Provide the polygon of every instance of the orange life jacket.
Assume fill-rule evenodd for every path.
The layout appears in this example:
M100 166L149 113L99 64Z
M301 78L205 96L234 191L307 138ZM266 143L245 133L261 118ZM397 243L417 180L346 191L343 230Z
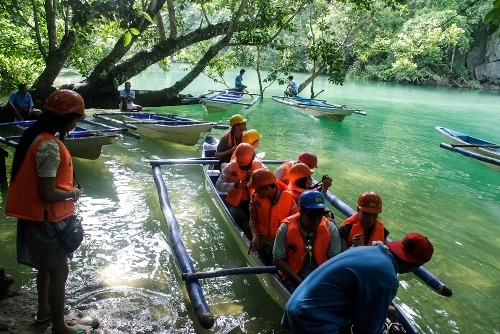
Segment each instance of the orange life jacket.
M280 165L283 167L284 173L282 179L281 177L281 181L287 185L289 184L289 173L290 169L294 164L296 162L292 161L288 161Z
M257 233L275 238L279 227L281 224L282 220L289 216L292 208L293 200L293 196L291 191L287 189L286 185L279 181L276 181L277 188L282 191L281 195L275 204L271 206L271 201L265 197L260 197L255 191L252 196L254 204L257 208L257 215L256 219L257 227Z
M359 218L359 213L357 212L350 217L345 220L341 225L352 225L351 231L348 238L347 243L348 248L353 245L353 236L357 234L363 234L363 238L364 240L365 232L364 227L361 222ZM371 229L371 234L368 243L364 243L363 239L364 246L371 246L373 241L378 241L385 242L385 230L383 225L381 221L377 218L375 223Z
M283 223L289 224L286 239L286 261L293 271L298 274L302 269L305 262L309 257L306 250L306 244L299 225L300 212L285 219ZM330 234L327 225L328 219L323 217L315 232L312 252L318 266L322 264L328 260L328 250L330 242ZM289 278L280 271L279 274L286 278Z
M41 133L41 138L32 145L28 150L25 158L18 172L12 181L9 188L5 209L6 215L12 216L31 221L43 222L44 220L48 222L58 222L74 214L75 210L74 204L72 200L66 200L58 202L45 202L40 198L39 191L39 182L36 167L36 154L41 144L49 140L55 140L59 147L60 160L55 179L55 186L56 188L68 191L73 189L73 171L72 160L69 152L61 141L53 135L46 133ZM43 218L46 211L46 219Z
M235 160L231 161L228 166L229 170L228 183L234 183L238 181L244 180L248 177L249 178L253 171L263 167L263 163L259 160L255 159L252 162L252 166L250 170L247 171L241 170ZM238 206L241 200L249 200L254 190L241 187L243 188L233 189L229 190L227 194L226 201L233 206Z

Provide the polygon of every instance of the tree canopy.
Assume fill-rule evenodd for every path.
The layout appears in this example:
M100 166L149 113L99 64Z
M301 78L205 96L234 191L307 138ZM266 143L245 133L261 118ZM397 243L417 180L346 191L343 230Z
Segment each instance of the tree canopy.
M326 73L333 84L341 84L347 75L382 80L413 82L436 82L445 76L464 81L468 80L463 61L483 20L491 24L490 30L498 28L500 0L494 1L493 6L475 2L470 4L463 0L417 0L408 5L402 0L280 0L242 0L235 2L216 0L209 1L137 0L15 0L0 4L0 24L3 34L0 44L0 90L7 92L14 90L19 82L31 84L33 91L41 100L54 89L53 82L63 67L77 68L85 78L81 83L67 87L78 91L84 96L87 106L107 107L116 105L117 87L155 63L168 71L171 61L185 61L186 75L173 85L158 92L144 92L151 105L168 104L199 75L203 73L222 83L224 70L240 65L268 70L268 76L261 79L263 87L275 81L282 83L291 71L307 71L311 76L300 85L300 91L311 83L311 95L315 95L313 84L316 75Z

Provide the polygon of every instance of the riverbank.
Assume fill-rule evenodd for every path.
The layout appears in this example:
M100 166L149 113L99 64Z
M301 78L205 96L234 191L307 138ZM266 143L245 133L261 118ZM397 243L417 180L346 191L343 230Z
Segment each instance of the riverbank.
M37 298L36 291L28 291L20 293L11 290L8 296L4 296L0 297L0 332L7 332L11 334L25 334L29 333L38 334L47 334L52 333L52 325L50 321L40 324L36 324L34 320L37 304ZM101 334L110 333L109 331L99 328L99 322L97 319L77 310L70 310L65 318L67 324L75 327L85 329L86 333Z

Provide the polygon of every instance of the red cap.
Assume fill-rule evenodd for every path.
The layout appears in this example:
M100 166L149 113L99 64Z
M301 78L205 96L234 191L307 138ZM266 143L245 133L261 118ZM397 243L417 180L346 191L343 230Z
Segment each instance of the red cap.
M396 256L405 261L411 263L423 264L427 262L431 259L434 249L433 245L428 239L428 238L418 233L413 232L408 234L400 241L393 241L388 243L387 245Z

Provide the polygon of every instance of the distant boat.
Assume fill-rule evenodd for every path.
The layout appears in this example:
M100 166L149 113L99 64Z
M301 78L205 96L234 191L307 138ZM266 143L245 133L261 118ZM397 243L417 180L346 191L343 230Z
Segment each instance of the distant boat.
M342 122L346 116L356 113L362 115L366 115L366 113L361 111L361 109L352 109L342 105L338 105L330 103L324 100L304 98L297 96L293 97L285 96L272 96L273 100L280 103L300 108L306 113L318 118L322 118L337 122Z
M118 133L127 131L127 129L121 129L107 126L96 122L92 122L92 125L102 127L98 130L92 130L79 126L64 139L64 144L70 153L72 157L75 157L90 160L95 160L100 156L103 146L113 144L118 136ZM16 126L21 129L24 130L31 126L36 120L29 120L27 121L19 121L0 124L0 127ZM21 135L13 135L15 136L0 137L0 142L10 146L16 147Z
M141 112L111 112L107 113L95 113L93 117L119 124L135 130L142 135L155 139L191 146L196 144L199 140L202 132L210 132L212 128L225 129L229 127L210 122L200 121L193 119L181 117L170 114L165 114ZM121 116L121 120L107 116Z
M438 126L436 128L444 138L448 139L451 143L451 147L446 147L446 145L440 145L442 147L469 157L493 169L500 170L500 145L453 130Z
M208 113L227 111L231 108L236 105L243 105L247 109L254 105L258 101L262 98L262 95L249 93L233 89L218 91L216 95L210 96L205 98L201 98L201 102L204 106ZM248 102L243 101L245 96L250 96L252 99L252 101Z

